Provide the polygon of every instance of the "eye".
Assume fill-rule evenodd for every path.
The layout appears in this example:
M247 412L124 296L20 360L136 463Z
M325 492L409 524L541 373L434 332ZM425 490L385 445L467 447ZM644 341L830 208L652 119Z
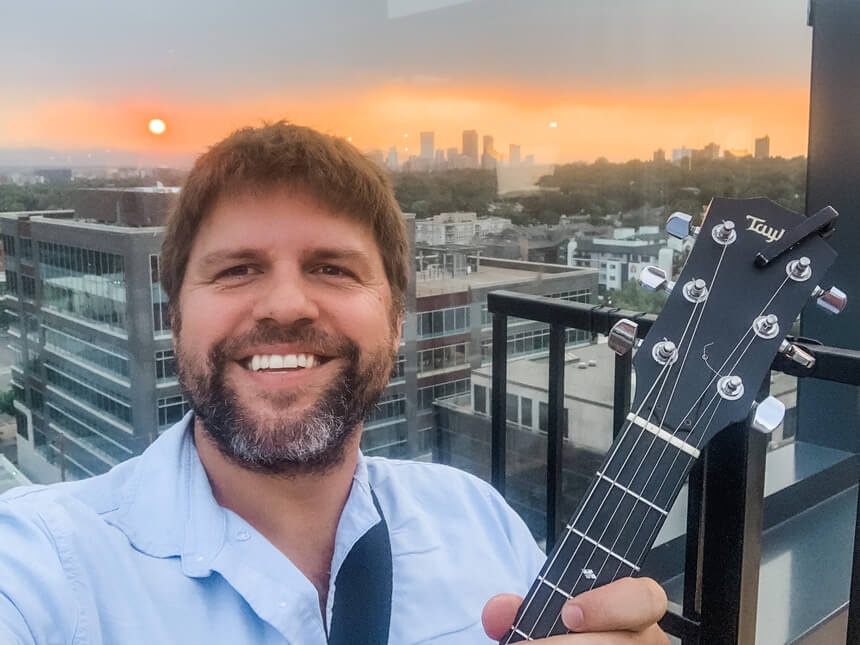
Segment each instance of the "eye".
M328 265L323 265L318 268L317 272L323 275L335 277L351 277L352 273L343 268L336 265L326 264Z
M248 265L237 265L224 270L218 273L216 277L218 279L240 278L250 275L252 268Z

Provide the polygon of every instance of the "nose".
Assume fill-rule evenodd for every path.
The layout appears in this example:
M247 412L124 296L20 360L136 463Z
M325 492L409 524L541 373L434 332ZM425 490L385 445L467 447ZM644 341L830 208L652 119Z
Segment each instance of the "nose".
M260 285L260 293L255 303L253 313L255 320L259 321L269 319L281 324L291 324L301 320L314 321L319 317L319 309L311 286L299 269L288 267L278 267L270 272L267 280Z

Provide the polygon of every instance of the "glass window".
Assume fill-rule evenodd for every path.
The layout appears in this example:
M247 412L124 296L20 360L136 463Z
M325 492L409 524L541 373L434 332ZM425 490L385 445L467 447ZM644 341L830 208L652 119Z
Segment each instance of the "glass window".
M508 393L506 395L506 419L517 424L519 421L519 411L518 407L519 401L519 397L514 394Z
M474 408L478 413L487 414L487 388L483 386L475 384L474 387Z
M526 397L521 397L520 401L521 405L521 418L520 422L522 426L531 427L532 425L532 400Z

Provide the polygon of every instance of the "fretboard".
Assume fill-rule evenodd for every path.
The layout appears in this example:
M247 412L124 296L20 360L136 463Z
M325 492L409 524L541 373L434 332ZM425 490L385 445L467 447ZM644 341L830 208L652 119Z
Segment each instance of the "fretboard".
M628 429L613 444L574 515L557 542L519 611L512 630L499 642L510 643L568 633L560 618L561 607L568 599L590 589L626 576L636 576L662 525L698 453L695 447L685 443L682 435L675 436L649 424L626 423Z

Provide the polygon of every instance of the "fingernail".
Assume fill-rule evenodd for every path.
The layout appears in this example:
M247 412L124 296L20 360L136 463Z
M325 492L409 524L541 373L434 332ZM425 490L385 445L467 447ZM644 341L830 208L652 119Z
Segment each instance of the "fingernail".
M562 619L567 628L574 631L578 630L583 625L584 617L582 609L577 605L566 604L562 610Z

